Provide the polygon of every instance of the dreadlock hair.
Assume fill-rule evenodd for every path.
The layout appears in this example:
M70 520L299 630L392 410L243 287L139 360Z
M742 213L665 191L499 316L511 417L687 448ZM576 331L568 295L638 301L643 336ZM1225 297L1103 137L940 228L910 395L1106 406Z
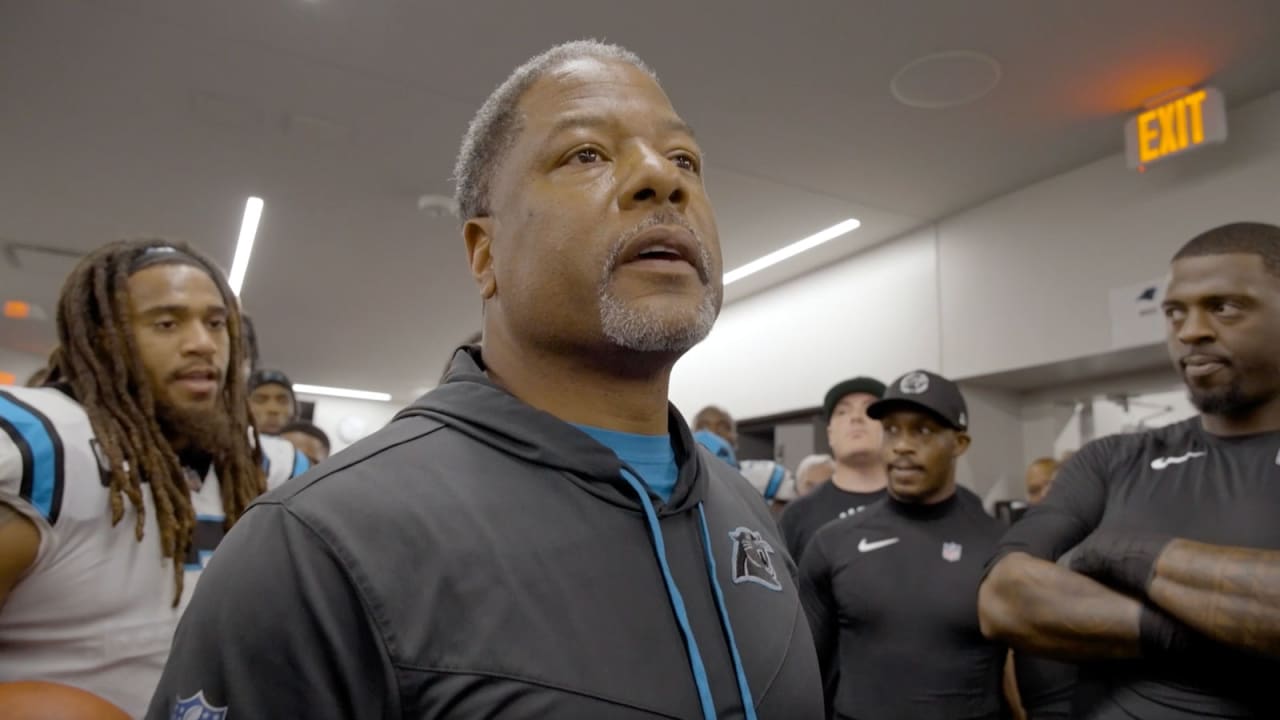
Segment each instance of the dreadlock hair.
M260 354L255 327L250 316L246 313L241 312L240 314L244 349L245 354L243 358L248 360L250 367L250 372L257 370L260 360Z
M178 605L183 592L184 568L196 521L182 464L156 418L156 401L130 325L127 281L134 272L159 264L186 264L204 271L216 284L228 310L227 321L231 357L220 400L221 409L230 419L230 445L214 450L214 461L229 529L254 498L266 490L260 451L249 421L246 383L236 359L244 356L242 328L237 299L217 266L185 244L153 239L112 242L87 255L69 275L61 291L57 314L58 345L50 359L51 381L66 384L87 413L96 438L110 464L109 494L113 526L123 520L126 497L136 511L135 533L141 542L146 521L141 483L150 483L164 556L172 560L175 585L174 607Z

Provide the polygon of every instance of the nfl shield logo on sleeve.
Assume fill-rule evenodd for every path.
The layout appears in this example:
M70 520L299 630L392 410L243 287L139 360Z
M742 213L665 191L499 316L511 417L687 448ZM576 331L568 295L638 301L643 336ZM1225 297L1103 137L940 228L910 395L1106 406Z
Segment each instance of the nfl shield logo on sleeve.
M962 547L959 543L947 542L942 545L942 558L949 562L957 562L961 559L962 553Z
M171 720L225 720L227 713L227 707L216 707L210 704L205 698L202 690L193 696L185 699L179 699L171 716Z

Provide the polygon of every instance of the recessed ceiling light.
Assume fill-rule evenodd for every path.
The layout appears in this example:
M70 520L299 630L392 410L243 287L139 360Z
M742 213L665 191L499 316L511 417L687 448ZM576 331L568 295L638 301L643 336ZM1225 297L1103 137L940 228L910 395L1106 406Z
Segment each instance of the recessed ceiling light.
M861 224L859 220L850 218L815 234L793 243L724 274L723 285L728 285L765 269L850 232L858 228Z

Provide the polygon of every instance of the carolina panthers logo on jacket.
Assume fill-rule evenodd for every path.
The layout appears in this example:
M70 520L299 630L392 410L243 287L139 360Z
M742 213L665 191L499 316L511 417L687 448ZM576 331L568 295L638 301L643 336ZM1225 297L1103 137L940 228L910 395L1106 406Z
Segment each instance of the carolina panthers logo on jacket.
M217 707L208 702L201 691L186 699L179 699L171 716L172 720L224 720L227 715L227 707Z
M781 591L782 587L772 562L772 555L776 552L759 532L743 527L738 527L729 534L734 542L732 554L733 582L739 584L746 582L756 583L775 591Z

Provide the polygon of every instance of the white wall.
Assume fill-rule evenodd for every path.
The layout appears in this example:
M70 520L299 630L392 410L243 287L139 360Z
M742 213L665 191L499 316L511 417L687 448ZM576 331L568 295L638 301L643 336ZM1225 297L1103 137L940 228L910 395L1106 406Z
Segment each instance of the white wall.
M957 465L957 482L973 491L987 501L1009 497L1010 489L1021 482L1021 458L1023 451L1021 419L1021 399L1012 391L961 385L969 412L969 430L972 442L969 450Z
M313 422L329 436L331 444L331 451L335 453L386 425L401 408L400 404L306 395L299 394L300 399L315 402ZM349 435L344 434L343 430L356 431Z
M862 373L890 380L909 368L939 368L935 235L930 228L864 252L832 266L726 306L710 337L686 355L674 369L671 388L671 399L688 418L707 404L720 404L737 418L755 417L820 405L827 388L839 381Z
M831 383L862 372L888 380L916 367L936 369L957 380L1112 351L1109 290L1162 276L1175 249L1199 232L1225 222L1246 219L1280 222L1280 92L1229 112L1231 137L1226 144L1169 160L1143 174L1128 170L1121 153L1021 190L891 242L727 306L711 336L679 362L673 376L671 396L686 415L711 402L721 404L741 419L816 406Z
M1162 276L1175 250L1199 232L1229 221L1245 220L1280 221L1280 92L1229 113L1231 139L1224 145L1167 161L1142 174L1127 169L1123 155L1116 155L1019 191L939 223L943 369L949 376L961 378L1092 355L1113 349L1108 304L1108 290Z

